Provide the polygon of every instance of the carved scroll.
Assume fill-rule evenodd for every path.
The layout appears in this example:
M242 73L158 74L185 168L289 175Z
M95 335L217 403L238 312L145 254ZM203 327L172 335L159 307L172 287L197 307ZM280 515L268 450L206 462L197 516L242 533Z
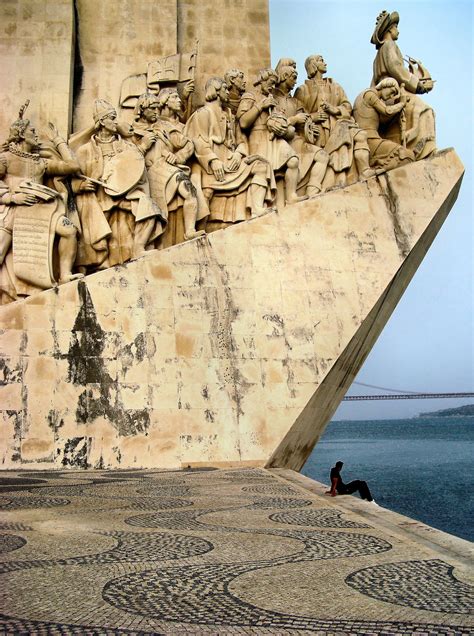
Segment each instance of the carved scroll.
M43 289L52 288L56 283L53 271L53 246L55 235L55 228L58 217L61 213L58 199L49 195L49 200L42 203L38 203L33 206L16 206L13 232L13 264L15 275L30 284ZM39 186L42 190L42 200L48 197L48 190L53 191L43 186ZM25 183L25 188L29 187ZM38 192L34 193L39 196Z

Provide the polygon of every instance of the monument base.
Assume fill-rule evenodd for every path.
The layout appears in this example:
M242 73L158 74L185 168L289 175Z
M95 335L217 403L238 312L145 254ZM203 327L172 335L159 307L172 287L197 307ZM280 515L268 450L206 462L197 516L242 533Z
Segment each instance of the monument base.
M127 263L0 308L1 432L1 467L6 468L83 468L219 466L267 466L300 469L354 378L455 201L464 170L452 148L418 162L286 208Z

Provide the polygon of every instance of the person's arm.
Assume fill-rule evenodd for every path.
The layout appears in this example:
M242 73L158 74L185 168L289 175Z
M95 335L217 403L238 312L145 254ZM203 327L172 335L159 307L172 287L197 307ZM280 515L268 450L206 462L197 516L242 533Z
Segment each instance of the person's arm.
M329 491L328 492L327 490L325 494L328 494L334 497L335 496L337 495L337 491L338 477L332 477L331 482L331 487Z

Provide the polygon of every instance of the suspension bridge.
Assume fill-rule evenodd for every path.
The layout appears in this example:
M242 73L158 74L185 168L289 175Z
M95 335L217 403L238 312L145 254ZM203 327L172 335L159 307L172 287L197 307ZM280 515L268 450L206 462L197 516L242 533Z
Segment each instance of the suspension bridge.
M360 382L353 382L353 384L383 391L387 391L390 393L363 395L346 395L343 399L343 401L348 401L393 400L420 399L460 398L465 398L474 397L474 392L451 392L437 393L423 392L407 391L368 384Z

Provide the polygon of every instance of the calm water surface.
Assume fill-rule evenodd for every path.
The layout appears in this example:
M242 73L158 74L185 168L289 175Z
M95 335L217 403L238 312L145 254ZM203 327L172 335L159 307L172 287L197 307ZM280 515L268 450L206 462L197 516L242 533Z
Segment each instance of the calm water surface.
M329 471L338 459L345 462L341 475L346 483L354 479L367 480L375 500L382 506L468 540L474 541L474 463L474 417L456 417L452 418L417 418L405 420L349 421L330 423L324 435L316 446L301 473L325 484L329 484Z

